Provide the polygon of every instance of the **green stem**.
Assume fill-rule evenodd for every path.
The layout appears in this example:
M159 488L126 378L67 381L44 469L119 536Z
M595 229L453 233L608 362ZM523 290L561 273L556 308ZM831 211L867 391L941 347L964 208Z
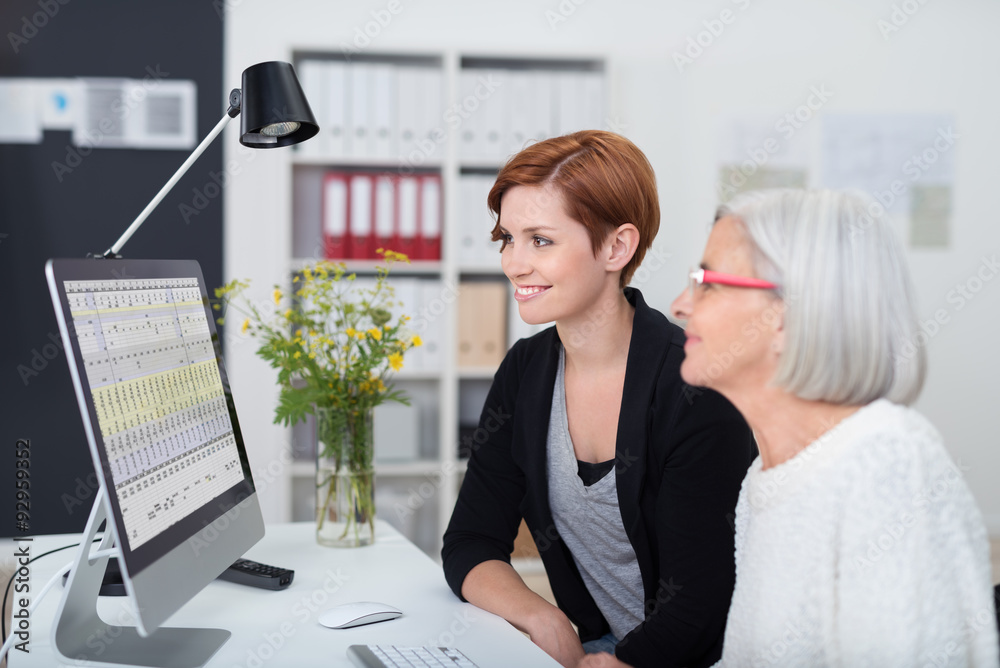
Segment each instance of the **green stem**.
M322 530L328 508L332 499L336 499L336 475L334 474L329 476L326 480L319 484L320 487L325 484L327 485L327 493L323 504L317 506L317 531Z
M361 525L368 524L373 539L374 535L374 522L375 518L374 495L374 473L369 469L368 471L348 473L350 500L350 509L347 514L347 521L343 532L339 538L341 540L345 539L353 526L354 530L355 545L360 544L360 535Z
M346 495L347 506L342 513L338 512L338 521L343 522L344 530L337 540L344 541L353 530L355 546L361 544L361 525L368 524L373 540L375 517L371 409L355 410L340 410L328 408L316 408L319 444L317 467L323 468L322 459L329 459L332 473L329 477L317 482L317 491L321 493L326 485L323 501L317 503L317 532L321 531L325 523L325 517L331 504L338 504L338 486ZM342 482L338 479L341 475L345 478Z

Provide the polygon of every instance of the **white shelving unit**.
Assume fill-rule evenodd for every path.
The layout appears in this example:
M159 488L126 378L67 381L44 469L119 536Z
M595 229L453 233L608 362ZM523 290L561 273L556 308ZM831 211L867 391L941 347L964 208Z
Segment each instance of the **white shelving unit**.
M310 78L302 75L305 60L377 64L384 67L419 67L440 71L442 83L434 117L445 138L417 165L397 151L398 158L322 153L323 145L269 153L266 160L256 160L250 177L235 180L227 195L226 278L251 278L255 286L268 289L275 284L290 290L294 273L322 256L322 228L318 196L325 170L368 170L378 173L416 171L441 174L443 222L441 261L415 261L410 266L394 265L389 284L404 278L440 281L443 295L466 282L506 282L498 258L472 253L462 240L473 219L485 245L491 226L483 191L476 211L461 199L464 177L477 177L484 184L514 150L513 143L540 137L516 138L511 124L542 95L549 98L549 136L587 127L603 127L605 102L604 62L598 58L464 55L456 51L434 53L386 52L355 54L347 61L341 50L288 45L287 60L295 65L311 103ZM396 385L407 392L420 414L418 458L412 461L376 463L376 500L379 516L393 524L432 557L439 557L441 536L450 517L466 462L459 458L460 426L474 426L496 368L494 364L460 368L456 351L459 328L458 299L444 299L440 345L444 351L439 369L403 370L395 376ZM254 393L246 389L274 387L273 372L253 356L253 346L227 342L227 358L234 381L245 432L254 434L257 452L251 446L251 461L264 496L268 521L309 520L313 515L315 435L311 421L288 430L270 424L276 393ZM236 218L243 216L271 216L271 238L248 239L240 235ZM495 153L462 149L469 132L487 133L493 122L507 142L493 140ZM506 111L490 109L491 102L467 87L480 77L509 97L492 99L510 105ZM557 112L560 100L569 100L568 87L595 99L561 116ZM260 212L242 201L266 186L275 206ZM346 267L360 276L373 273L374 261L350 260ZM507 343L532 331L522 326L504 327ZM338 98L335 90L325 90L326 104ZM268 449L266 439L285 445ZM464 103L467 108L464 117L456 114ZM322 131L326 119L317 118ZM412 103L398 98L396 105Z

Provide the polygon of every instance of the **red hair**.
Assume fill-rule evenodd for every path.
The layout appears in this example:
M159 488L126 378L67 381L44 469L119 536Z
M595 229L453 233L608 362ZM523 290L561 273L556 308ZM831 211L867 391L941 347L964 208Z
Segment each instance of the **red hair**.
M595 256L609 235L622 225L630 222L639 230L639 242L632 258L621 271L620 286L625 287L641 263L658 230L660 217L655 175L647 158L629 139L610 132L593 130L586 130L544 140L527 147L511 158L500 171L488 197L488 206L498 220L492 231L492 240L497 241L504 239L499 223L503 193L516 186L552 186L563 196L567 215L587 227Z

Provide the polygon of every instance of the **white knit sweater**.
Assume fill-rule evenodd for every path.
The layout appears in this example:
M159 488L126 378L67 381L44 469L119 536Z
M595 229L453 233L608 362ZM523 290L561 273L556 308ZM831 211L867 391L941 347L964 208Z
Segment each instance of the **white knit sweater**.
M958 468L947 455L937 430L917 412L880 399L856 412L787 462L764 471L759 458L752 464L743 483L736 509L736 583L725 634L722 666L864 666L891 667L998 666L998 646L987 535L979 512Z

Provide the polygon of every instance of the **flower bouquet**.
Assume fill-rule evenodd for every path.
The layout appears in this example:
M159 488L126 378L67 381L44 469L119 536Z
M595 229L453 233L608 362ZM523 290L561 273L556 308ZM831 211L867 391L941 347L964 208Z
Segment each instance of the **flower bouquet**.
M378 249L383 261L376 265L375 281L366 287L341 263L320 261L305 267L294 277L292 294L287 297L277 285L272 295L273 304L255 304L246 299L247 281L235 280L216 290L217 309L226 309L220 323L235 309L243 314L242 331L261 341L257 353L278 371L279 397L274 420L288 426L304 420L308 414L315 415L317 428L316 517L317 541L324 545L351 546L370 544L374 539L374 485L372 409L385 401L408 403L408 399L388 381L392 373L401 369L406 351L421 344L421 340L406 329L407 315L393 316L392 309L398 305L388 279L392 263L409 261L404 254Z

